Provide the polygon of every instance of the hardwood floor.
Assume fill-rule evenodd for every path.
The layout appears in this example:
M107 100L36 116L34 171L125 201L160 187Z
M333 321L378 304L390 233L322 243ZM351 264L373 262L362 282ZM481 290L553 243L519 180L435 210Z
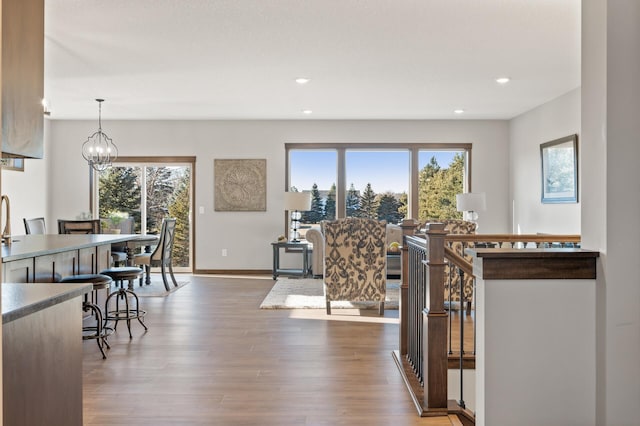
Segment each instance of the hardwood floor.
M136 321L132 323L133 339L129 339L123 323L109 340L111 347L103 361L94 341L85 341L83 363L84 425L431 425L436 426L458 424L456 418L419 418L391 356L398 343L397 311L386 311L383 318L376 316L376 310L364 312L335 309L329 318L322 310L259 310L259 304L274 284L270 278L238 278L189 276L190 283L167 297L150 297L141 299L141 303L148 312L146 320L149 329L146 333Z
M475 310L468 314L463 310L462 315L464 322L464 369L475 369L474 325L475 315ZM449 369L459 369L460 345L460 320L461 312L454 309L451 313L451 346L447 349L451 351L449 355Z

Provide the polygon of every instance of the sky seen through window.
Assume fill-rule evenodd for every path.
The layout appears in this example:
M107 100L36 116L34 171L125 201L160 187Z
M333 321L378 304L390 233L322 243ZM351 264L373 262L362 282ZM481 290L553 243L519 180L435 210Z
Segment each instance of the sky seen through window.
M409 152L405 150L379 150L375 151L355 150L347 150L346 157L347 190L353 182L355 189L361 191L370 183L374 192L379 193L389 192L396 193L408 192L409 183ZM337 153L333 150L290 150L290 183L300 191L309 191L316 182L320 191L329 190L332 184L336 183L336 175ZM447 168L458 151L420 151L419 158L419 168L422 169L434 156L441 168Z

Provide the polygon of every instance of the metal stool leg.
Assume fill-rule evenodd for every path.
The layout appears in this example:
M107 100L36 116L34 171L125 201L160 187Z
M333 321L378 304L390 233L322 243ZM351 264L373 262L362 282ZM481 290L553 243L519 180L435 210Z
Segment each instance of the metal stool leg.
M96 305L87 301L83 305L83 311L91 311L96 321L95 326L89 326L83 327L83 340L91 339L95 339L102 355L104 360L107 358L102 345L106 345L107 349L111 349L107 342L107 337L114 330L109 327L104 327L103 322L102 310ZM86 333L92 333L90 334L84 334Z
M103 358L106 359L104 348L110 349L107 338L114 330L105 323L103 312L97 304L99 290L109 290L112 282L113 281L111 277L105 275L93 274L78 274L65 277L58 280L63 283L81 283L85 284L92 283L92 291L84 295L82 307L83 312L89 312L96 324L83 325L82 330L82 339L85 340L95 339Z
M125 308L123 311L118 311L125 314L124 318L125 318L128 331L130 339L132 338L131 328L129 316L130 309L129 305L129 301L128 297L127 290L123 290L121 293L121 298L124 300Z
M140 315L139 302L139 298L135 292L131 291L129 292L135 301L136 310L135 308L135 316L139 322L144 328L146 330L148 330L147 326L144 324L143 319L144 315Z
M145 310L140 309L139 304L139 299L135 292L129 289L128 287L133 285L133 280L129 280L127 288L124 287L124 280L119 280L120 285L117 291L109 295L105 303L105 324L109 321L115 321L114 329L116 329L119 321L124 320L126 321L129 337L132 338L131 327L131 319L138 319L139 323L144 327L145 331L149 329L148 328L141 319L147 314ZM115 298L115 310L109 310L109 303L114 296ZM121 300L123 301L125 307L121 308ZM130 303L135 303L135 306L134 306ZM132 298L132 302L128 300Z

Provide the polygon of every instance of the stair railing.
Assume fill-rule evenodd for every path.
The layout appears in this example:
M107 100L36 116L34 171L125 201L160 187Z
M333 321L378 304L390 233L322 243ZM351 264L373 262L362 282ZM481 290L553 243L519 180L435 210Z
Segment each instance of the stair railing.
M464 256L464 250L471 247L500 248L555 248L580 247L580 235L512 234L446 234L444 224L430 223L426 225L425 233L414 235L416 225L407 223L403 228L402 267L402 280L400 296L400 346L394 357L420 415L432 415L445 414L449 411L468 415L462 393L463 385L464 330L463 309L464 303L464 277L473 275L472 263ZM448 367L447 350L448 343L447 328L447 313L444 307L445 271L447 264L460 277L460 356L459 360L460 374L460 399L454 403L459 407L450 409L447 399L447 371ZM462 251L451 249L454 242L462 242ZM474 276L473 303L475 307L475 280ZM474 320L474 350L475 355L475 324Z

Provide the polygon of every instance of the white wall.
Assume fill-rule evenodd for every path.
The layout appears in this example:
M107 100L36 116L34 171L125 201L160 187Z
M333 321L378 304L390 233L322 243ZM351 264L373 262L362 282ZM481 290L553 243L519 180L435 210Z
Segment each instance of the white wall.
M517 280L483 279L478 276L476 300L477 341L476 364L476 425L481 426L532 426L555 425L593 426L606 423L596 423L595 318L596 281L591 279L537 279ZM481 259L474 259L474 270L481 269ZM504 318L518 318L515 322Z
M597 425L638 425L637 403L640 399L640 363L637 355L640 351L640 289L635 268L640 250L640 228L637 224L640 207L640 173L639 160L640 110L640 2L633 1L584 0L582 6L582 59L582 134L586 152L583 161L585 172L582 213L583 247L601 251L596 297L597 333Z
M512 119L510 123L510 197L512 205L513 224L512 233L532 233L579 234L581 229L580 210L580 203L556 204L542 204L541 199L541 183L540 144L572 134L580 134L580 107L581 97L579 88ZM579 193L582 171L579 160L578 164L579 178ZM580 159L582 144L578 136L578 154Z
M24 172L9 170L2 170L2 193L9 197L11 208L11 229L12 235L21 235L25 234L23 218L47 217L48 210L48 199L49 195L47 175L48 169L48 161L40 159L25 159ZM44 128L45 142L50 129L50 121L45 119ZM48 157L49 145L45 143L44 156ZM52 232L56 231L50 222L45 222Z
M285 170L285 143L323 142L368 143L384 142L421 143L434 142L473 143L473 189L487 193L487 209L479 220L483 232L505 232L509 231L508 171L500 166L508 163L508 123L504 121L311 121L103 121L103 129L114 140L123 156L196 156L196 208L204 206L205 214L196 214L196 270L238 269L271 269L271 242L283 231L284 220L282 206ZM48 223L55 223L56 218L73 218L89 209L88 168L81 156L81 144L95 129L95 121L57 121L53 120L47 140L51 148L46 160L50 165L47 184L50 189ZM231 213L213 211L213 158L267 158L267 211ZM25 187L33 188L32 196L46 198L45 187L38 177L26 174L17 181L2 183L5 190L15 194ZM42 211L42 207L35 206L21 214L31 216ZM221 257L222 248L228 249L228 257Z

